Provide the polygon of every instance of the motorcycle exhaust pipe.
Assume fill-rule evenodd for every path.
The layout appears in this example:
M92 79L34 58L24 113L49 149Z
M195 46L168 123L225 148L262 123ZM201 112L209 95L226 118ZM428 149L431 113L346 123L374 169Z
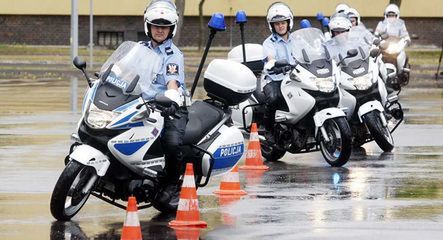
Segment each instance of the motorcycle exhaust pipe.
M389 96L387 100L389 103L397 102L399 98L398 95L391 95L393 96Z

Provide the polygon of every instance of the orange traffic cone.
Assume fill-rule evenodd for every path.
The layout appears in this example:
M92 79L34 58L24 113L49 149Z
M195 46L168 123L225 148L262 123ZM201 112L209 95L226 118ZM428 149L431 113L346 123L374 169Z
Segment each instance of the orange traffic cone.
M128 203L126 217L122 231L121 240L142 240L142 236L140 224L139 219L137 213L137 205L136 198L132 196L128 198Z
M241 168L238 169L245 170L267 170L269 167L263 164L263 160L262 159L260 143L258 135L257 127L256 123L252 123L250 134L250 139L248 145L248 149L246 155L245 165L239 167Z
M185 226L192 227L207 228L207 223L199 220L200 217L198 203L197 194L195 186L194 172L192 163L186 163L186 169L181 190L179 202L177 211L176 215L176 219L168 223L172 227L183 227Z
M239 179L238 166L236 165L230 172L225 174L222 178L222 180L220 184L219 190L214 191L215 194L222 195L246 195L247 193L246 191L242 190L240 184Z
M174 227L175 233L176 231L176 236L177 240L199 240L200 238L199 239L200 229L202 228L188 227Z

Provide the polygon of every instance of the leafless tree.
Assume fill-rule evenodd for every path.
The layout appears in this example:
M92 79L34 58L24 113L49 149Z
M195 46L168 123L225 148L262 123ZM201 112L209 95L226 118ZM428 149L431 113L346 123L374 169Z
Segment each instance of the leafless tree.
M185 0L176 0L175 2L179 16L179 20L177 26L176 34L174 38L175 42L179 45L180 44L181 32L183 31L181 31L184 21L185 2Z
M390 4L395 4L399 7L400 7L402 0L390 0L390 2L389 0Z
M203 7L205 0L200 0L199 5L199 24L200 22L199 33L198 50L201 51L203 43L203 39L204 25L203 11Z

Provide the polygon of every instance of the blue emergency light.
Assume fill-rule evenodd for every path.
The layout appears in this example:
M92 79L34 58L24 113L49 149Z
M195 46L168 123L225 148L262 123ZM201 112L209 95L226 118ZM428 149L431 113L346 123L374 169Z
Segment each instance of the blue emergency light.
M239 10L238 12L237 10L236 17L236 23L238 24L242 23L246 23L247 22L247 18L246 14L243 10Z
M226 27L224 19L224 15L221 13L214 13L211 18L208 24L208 27L217 31L225 31L226 29Z

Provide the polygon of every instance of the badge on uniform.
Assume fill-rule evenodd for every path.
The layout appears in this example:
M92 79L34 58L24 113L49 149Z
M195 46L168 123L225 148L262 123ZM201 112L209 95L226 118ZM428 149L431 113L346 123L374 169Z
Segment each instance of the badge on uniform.
M167 65L166 68L166 75L178 75L179 68L180 67L176 64L171 63Z

